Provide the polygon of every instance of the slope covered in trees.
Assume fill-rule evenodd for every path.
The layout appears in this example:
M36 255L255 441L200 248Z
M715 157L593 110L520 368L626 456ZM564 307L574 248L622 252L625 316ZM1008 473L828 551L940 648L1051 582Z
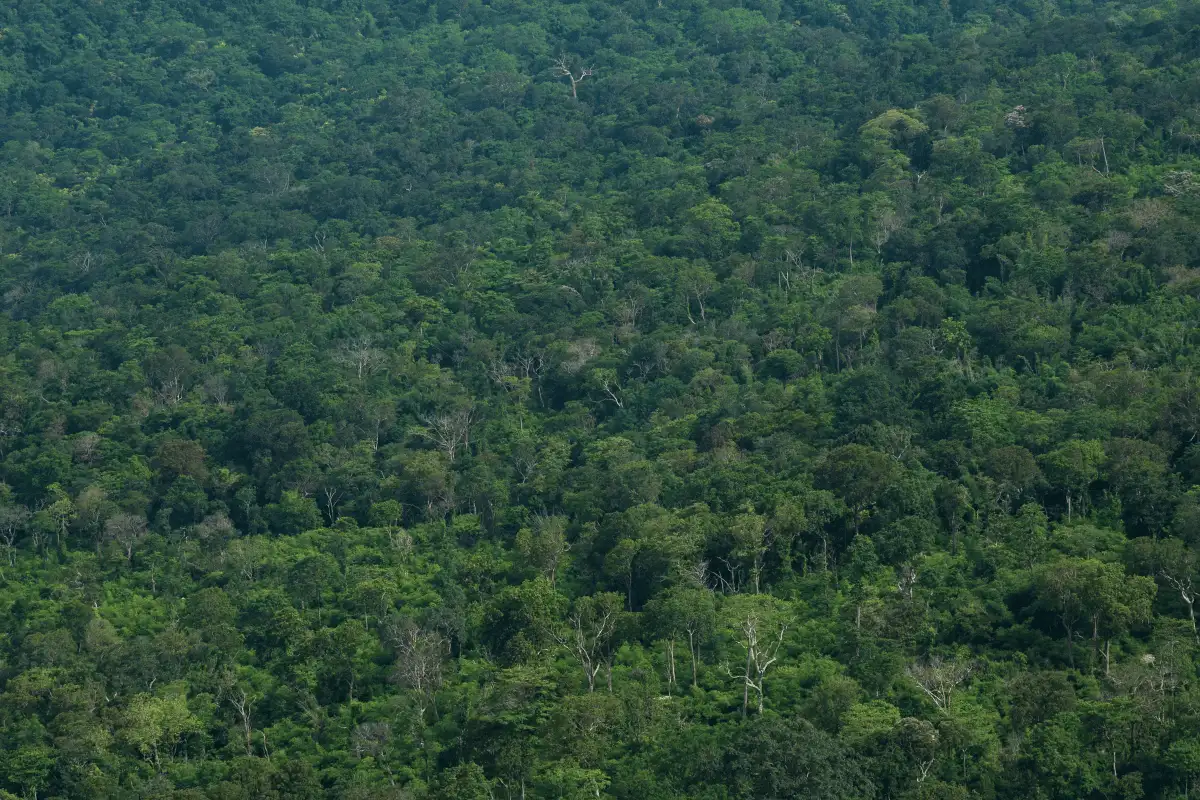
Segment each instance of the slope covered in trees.
M536 2L13 0L0 9L0 775L1 797L223 800L290 798L1176 798L1200 781L1200 656L1195 617L1200 569L1200 4L1161 3L755 0Z

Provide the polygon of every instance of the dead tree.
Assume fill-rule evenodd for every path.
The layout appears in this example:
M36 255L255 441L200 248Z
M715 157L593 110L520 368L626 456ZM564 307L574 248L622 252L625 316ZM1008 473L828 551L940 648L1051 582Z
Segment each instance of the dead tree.
M385 352L372 346L370 339L361 338L345 342L334 355L334 359L337 363L348 366L354 369L358 380L362 381L365 376L372 373L387 361Z
M569 79L572 93L572 98L577 100L577 86L586 78L593 75L593 70L590 68L582 68L577 76L571 67L566 56L562 54L555 63L555 70L558 75Z
M1177 576L1165 569L1160 572L1161 577L1180 593L1181 598L1187 607L1194 638L1200 642L1200 635L1197 631L1197 624L1195 606L1198 596L1190 576Z
M907 673L942 713L949 713L953 695L959 686L965 682L971 671L971 664L944 660L936 657L923 664L914 664L908 668Z
M147 534L147 523L145 519L139 516L131 514L118 514L107 521L105 528L105 536L120 546L128 562L132 563L132 559L134 548Z
M470 429L475 420L473 408L466 407L447 412L439 412L421 416L423 427L418 429L416 433L437 445L446 455L449 460L453 461L456 453L460 447L468 446Z
M247 756L253 756L252 740L253 732L251 716L253 704L253 699L244 688L239 687L230 696L230 702L237 714L242 726L244 735L244 742Z
M615 593L603 593L593 596L584 596L578 601L575 612L569 620L569 630L566 635L557 637L560 644L567 648L578 658L587 678L589 693L594 692L595 680L600 670L608 663L609 645L614 634L623 599Z
M0 541L4 545L10 567L15 564L14 554L16 542L21 533L25 531L32 516L31 512L23 506L0 506Z
M388 633L396 652L396 663L391 677L393 681L411 690L418 701L417 716L423 719L426 707L433 706L436 718L435 694L441 686L443 677L443 662L449 650L449 642L439 632L423 630L415 624L405 621Z
M774 625L767 626L756 614L750 614L741 622L742 643L747 652L747 656L744 677L744 688L742 716L746 716L749 704L749 694L752 689L757 694L757 709L759 714L763 714L765 676L770 667L777 661L787 628L785 623L779 622L777 631Z

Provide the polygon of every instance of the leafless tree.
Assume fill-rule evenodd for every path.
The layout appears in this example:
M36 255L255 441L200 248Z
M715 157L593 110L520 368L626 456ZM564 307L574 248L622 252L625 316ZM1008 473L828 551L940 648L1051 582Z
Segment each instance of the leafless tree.
M175 374L164 377L157 387L156 394L159 402L164 405L171 406L177 405L184 399L185 391L182 376Z
M871 229L871 241L880 257L882 253L882 248L890 239L892 235L903 227L903 221L900 215L890 209L880 213L873 221Z
M219 512L207 516L192 528L192 535L202 543L222 543L236 536L237 531L232 521L226 514Z
M143 517L126 513L122 513L110 518L105 525L105 536L119 545L124 553L127 560L131 562L134 549L147 533L147 522Z
M11 420L0 420L0 456L3 456L5 451L4 446L5 439L14 438L20 435L21 429L20 425Z
M206 250L213 245L220 236L224 228L224 220L220 214L214 213L196 220L192 223L191 230L194 237L201 245Z
M711 590L709 561L701 559L688 566L685 572L686 579L697 587Z
M359 338L344 343L334 355L334 360L338 363L355 369L358 380L362 380L364 375L368 375L377 370L386 360L386 354L381 350L373 346L370 338Z
M360 413L361 424L370 441L372 451L378 451L385 428L394 421L394 409L391 403L383 401L365 403Z
M541 463L543 458L542 454L532 445L514 447L512 458L513 469L520 478L520 485L525 485L536 475L537 469Z
M290 191L293 181L293 175L290 167L283 164L270 164L264 166L257 171L257 180L270 196L279 196Z
M571 67L567 57L561 54L555 63L556 74L569 79L572 93L572 98L577 100L577 86L586 78L595 74L592 68L582 68L579 72L577 76Z
M14 554L16 541L27 527L32 514L25 506L0 506L0 540L3 544L7 554L10 566L14 565Z
M547 360L542 352L523 352L516 355L514 359L516 372L521 377L528 378L537 392L540 406L544 406L544 400L542 392L542 377L549 365Z
M95 267L100 266L103 262L103 256L95 254L90 250L85 250L74 253L70 256L69 261L81 275L86 275Z
M575 610L568 622L569 626L567 634L557 636L559 643L568 649L578 658L586 676L589 693L593 692L597 675L607 662L609 645L614 634L619 613L624 599L613 593L605 593L597 595L580 597Z
M757 614L752 613L747 615L740 625L742 636L741 642L747 653L745 669L743 679L744 689L742 715L744 718L748 712L750 692L754 691L757 697L757 709L759 714L763 714L765 677L769 669L777 660L788 627L786 623L780 621L771 623L760 618Z
M566 355L559 363L559 368L564 372L570 375L576 374L590 361L600 355L601 349L593 339L589 338L571 342L566 346Z
M368 756L374 759L376 763L384 769L392 786L396 783L394 774L387 756L392 736L392 729L390 724L385 722L364 722L355 727L352 736L353 748L356 756L361 759Z
M253 732L252 721L253 699L244 687L239 686L232 691L229 697L230 702L234 709L242 726L244 735L244 743L247 756L253 756L252 736Z
M593 381L607 399L612 401L619 408L624 408L623 402L619 394L622 388L615 370L611 369L595 369L591 375Z
M82 463L91 463L95 456L101 440L100 436L93 432L86 432L79 435L73 443L73 452L75 457Z
M467 406L448 411L431 413L419 417L424 426L415 431L421 436L433 442L444 452L449 460L453 461L459 447L468 447L470 430L475 420L475 412L473 407Z
M330 525L336 523L340 516L337 511L337 506L340 501L345 495L344 489L333 480L328 480L322 484L320 491L325 502Z
M900 567L899 574L897 578L897 591L910 603L913 599L914 589L918 579L918 573L914 566L910 563L905 563Z
M959 686L966 681L972 670L972 664L935 657L925 663L911 665L906 672L942 713L949 713L953 695Z
M449 641L437 631L425 631L409 620L404 620L390 626L387 636L395 649L396 660L391 679L398 684L411 690L418 701L417 713L423 720L425 709L434 704L434 694L441 687L443 663L449 652Z
M1200 642L1200 633L1198 633L1195 606L1197 599L1197 591L1193 585L1191 575L1176 575L1170 570L1164 569L1159 573L1163 580L1172 586L1179 593L1189 612L1189 618L1195 639Z
M225 406L228 400L229 390L228 382L223 375L211 375L206 377L203 383L203 389L206 395L215 403L219 406Z

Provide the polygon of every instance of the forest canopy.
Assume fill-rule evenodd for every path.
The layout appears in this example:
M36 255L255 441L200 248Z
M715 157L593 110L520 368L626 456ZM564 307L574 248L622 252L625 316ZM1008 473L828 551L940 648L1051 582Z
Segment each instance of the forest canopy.
M1200 790L1200 331L1200 6L1195 2L863 0L434 0L11 0L0 7L0 798L292 799L925 800L1185 798Z

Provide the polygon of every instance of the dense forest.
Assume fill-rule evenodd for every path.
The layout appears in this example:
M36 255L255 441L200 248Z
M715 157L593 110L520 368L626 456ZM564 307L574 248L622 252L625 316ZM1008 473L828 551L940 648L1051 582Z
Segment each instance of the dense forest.
M0 7L0 797L197 800L516 800L1186 798L1200 792L1200 11L1197 0L580 0L9 0Z

